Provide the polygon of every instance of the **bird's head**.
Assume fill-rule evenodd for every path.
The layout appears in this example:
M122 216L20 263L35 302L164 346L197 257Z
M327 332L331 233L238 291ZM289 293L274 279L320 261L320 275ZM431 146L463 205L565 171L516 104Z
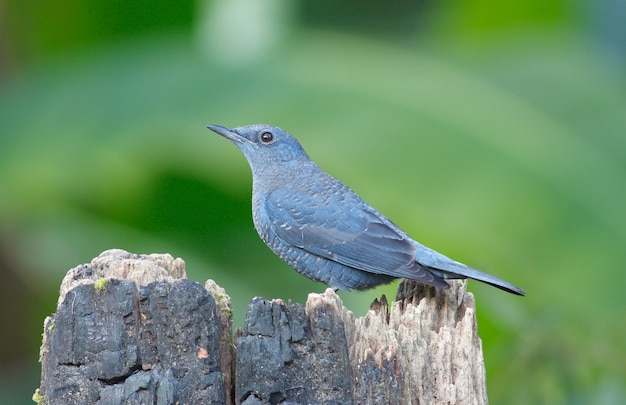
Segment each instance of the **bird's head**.
M288 133L280 128L261 124L246 126L231 129L216 125L208 125L207 128L232 141L242 152L248 161L254 173L255 172L270 165L282 165L290 163L298 163L309 160L308 156L296 139Z

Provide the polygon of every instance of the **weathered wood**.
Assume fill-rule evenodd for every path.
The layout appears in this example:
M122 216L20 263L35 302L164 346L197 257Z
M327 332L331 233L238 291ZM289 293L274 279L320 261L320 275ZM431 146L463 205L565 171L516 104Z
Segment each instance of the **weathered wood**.
M286 304L281 300L266 301L260 298L254 298L248 307L244 330L239 332L236 340L237 352L236 401L246 404L292 403L305 404L343 404L352 403L352 374L344 325L337 306L323 304L305 308L300 304Z
M42 378L38 399L45 404L170 404L230 403L231 394L224 375L230 372L231 350L224 350L221 340L226 335L230 341L231 330L221 330L220 314L224 311L211 293L199 284L185 279L184 262L169 255L135 255L119 250L105 252L88 264L77 267L69 271L63 282L56 313L44 321L44 339L41 350Z
M473 296L465 291L463 282L454 282L450 290L442 290L403 280L399 286L398 301L392 303L390 312L385 297L373 303L365 317L357 318L344 307L339 297L330 288L323 294L310 294L304 310L300 304L285 304L280 300L267 301L257 298L248 307L245 326L237 339L237 379L236 400L246 404L289 402L294 403L417 404L487 404L485 373L480 340L477 331Z
M105 252L89 264L72 269L64 280L56 313L45 321L40 397L44 403L77 403L112 404L157 403L201 404L206 403L281 404L487 404L485 374L481 344L477 331L474 300L462 282L454 282L449 290L441 290L408 281L400 282L396 299L389 307L385 296L373 303L365 317L355 318L331 288L322 294L310 294L305 305L255 298L249 304L243 329L237 331L234 346L231 335L232 321L229 297L211 280L204 286L185 279L184 262L167 255L134 255L120 250ZM233 368L233 345L238 353Z

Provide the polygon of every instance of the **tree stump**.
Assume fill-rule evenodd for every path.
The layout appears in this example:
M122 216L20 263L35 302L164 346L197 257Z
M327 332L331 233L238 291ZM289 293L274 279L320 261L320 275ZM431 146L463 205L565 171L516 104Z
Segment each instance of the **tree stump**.
M37 402L47 404L357 404L487 404L485 374L481 343L477 331L474 300L462 282L453 282L449 290L441 290L404 280L399 285L396 301L389 306L384 296L374 302L365 317L355 318L331 288L320 294L310 294L305 305L253 298L247 309L244 328L236 331L233 341L230 299L211 279L204 286L186 279L184 262L169 255L136 255L120 250L109 250L87 264L71 269L63 280L56 313L44 321L44 338L41 350L42 374L41 385L34 398Z

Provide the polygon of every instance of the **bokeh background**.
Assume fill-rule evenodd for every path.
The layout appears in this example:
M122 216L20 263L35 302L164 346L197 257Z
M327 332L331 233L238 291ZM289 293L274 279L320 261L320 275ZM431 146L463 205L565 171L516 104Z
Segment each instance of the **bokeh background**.
M555 0L334 1L254 0L168 1L0 0L0 322L0 402L26 405L39 382L38 353L44 317L53 312L64 272L112 247L137 253L170 253L186 260L189 278L201 282L213 277L233 298L235 322L241 325L247 303L254 296L305 301L308 292L322 292L325 286L304 279L273 256L256 236L250 217L250 173L244 158L231 143L204 128L209 123L234 126L268 122L295 133L316 163L346 183L423 244L524 287L529 295L523 299L471 281L468 288L476 294L479 326L487 366L489 395L492 404L626 404L626 302L624 298L626 237L626 2L607 0ZM375 296L394 296L394 284L366 293L340 293L345 305L362 316Z

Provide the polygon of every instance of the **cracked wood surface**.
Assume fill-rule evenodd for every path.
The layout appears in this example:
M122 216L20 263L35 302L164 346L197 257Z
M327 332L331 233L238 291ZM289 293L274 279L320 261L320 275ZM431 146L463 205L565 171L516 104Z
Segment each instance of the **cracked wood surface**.
M120 250L105 251L90 263L70 269L63 282L56 313L46 319L41 353L42 373L40 396L42 403L89 404L346 404L487 404L487 399L481 342L477 332L474 298L462 282L451 282L451 289L442 290L405 280L399 284L396 300L390 304L384 296L374 302L365 317L355 318L332 289L310 295L305 305L255 297L248 306L244 328L237 331L233 340L230 300L224 291L210 279L204 286L186 279L184 262L169 255L136 255Z

